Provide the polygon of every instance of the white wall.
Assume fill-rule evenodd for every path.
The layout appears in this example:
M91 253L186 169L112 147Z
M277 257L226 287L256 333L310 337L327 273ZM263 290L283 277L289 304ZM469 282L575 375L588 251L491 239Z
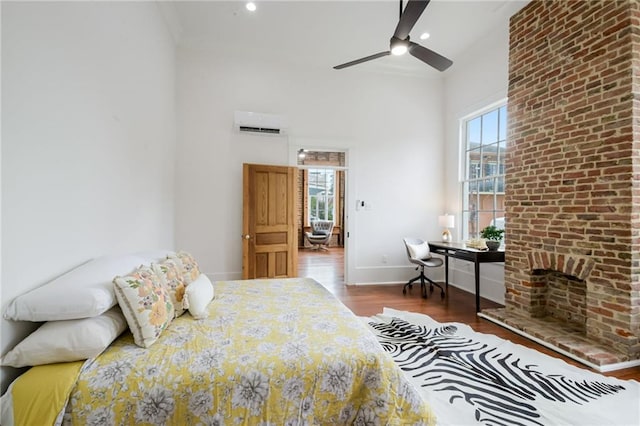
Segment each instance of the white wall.
M174 246L174 227L175 81L175 52L172 40L154 2L128 2L2 2L2 311L12 298L91 258L105 254ZM35 325L2 320L1 352L5 353ZM2 368L2 391L18 370Z
M460 213L462 206L460 183L461 167L459 163L460 141L460 119L495 102L506 99L508 87L508 71L509 37L508 21L494 29L464 53L462 60L457 61L445 80L444 88L445 94L445 144L444 161L451 166L444 169L444 179L447 197L445 204L447 211L456 213L456 227L452 231L455 239L460 239L461 217ZM504 303L504 263L481 264L481 295L497 302ZM452 259L450 263L450 283L475 294L473 264L462 260Z
M402 282L414 273L407 262L402 237L412 235L430 239L438 237L437 217L442 211L444 189L440 180L443 175L442 81L367 74L357 70L310 69L194 50L180 49L178 55L178 129L179 141L176 196L176 245L192 251L207 274L215 279L233 279L241 277L242 163L289 165L292 151L299 147L315 148L326 147L347 149L349 161L348 182L348 230L350 234L349 283ZM289 137L256 136L236 133L233 129L233 114L235 110L286 114L290 122ZM368 211L355 211L355 199L367 200L374 207ZM388 263L382 263L382 255L387 255Z

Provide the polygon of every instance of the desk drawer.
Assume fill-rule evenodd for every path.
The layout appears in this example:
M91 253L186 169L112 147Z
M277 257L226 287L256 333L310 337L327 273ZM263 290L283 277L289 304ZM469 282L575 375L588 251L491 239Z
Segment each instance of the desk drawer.
M433 248L431 249L430 250L431 254L435 254L443 256L451 257L455 257L456 250L448 250L437 248Z
M475 261L477 254L478 253L461 250L457 250L459 251L451 251L449 254L451 257L459 259L471 261Z
M431 253L450 257L465 260L474 261L476 256L475 253L462 250L446 249L435 248L431 250Z

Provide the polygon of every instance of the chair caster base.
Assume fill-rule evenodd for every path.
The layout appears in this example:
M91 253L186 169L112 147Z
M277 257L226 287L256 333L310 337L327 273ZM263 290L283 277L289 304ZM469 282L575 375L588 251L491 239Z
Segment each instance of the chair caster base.
M411 292L413 284L413 282L422 278L426 281L429 281L429 286L427 290L427 283L421 283L421 296L423 299L427 299L430 293L432 295L437 286L441 291L440 295L442 300L444 300L446 294L443 288L438 284L433 282L421 274L421 275L415 278L408 283L405 284L402 291L403 295L407 295L407 286Z

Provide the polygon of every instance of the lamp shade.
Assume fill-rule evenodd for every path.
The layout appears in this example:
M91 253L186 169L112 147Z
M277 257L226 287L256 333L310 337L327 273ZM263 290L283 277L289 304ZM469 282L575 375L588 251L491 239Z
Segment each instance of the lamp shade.
M447 214L439 216L439 224L441 227L448 228L454 228L455 221L455 217L452 215Z

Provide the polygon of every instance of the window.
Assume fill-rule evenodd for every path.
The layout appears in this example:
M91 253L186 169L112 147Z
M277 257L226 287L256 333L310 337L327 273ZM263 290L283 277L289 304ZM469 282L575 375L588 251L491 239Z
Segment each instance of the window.
M502 102L500 106L495 106L464 119L462 124L463 140L463 147L462 151L464 172L462 183L462 198L463 202L462 215L462 235L463 239L478 237L481 230L488 225L493 225L504 230L505 225L504 212L504 157L506 146L506 130L507 118L506 103Z
M320 220L334 220L335 171L331 169L308 169L308 203L309 221Z

